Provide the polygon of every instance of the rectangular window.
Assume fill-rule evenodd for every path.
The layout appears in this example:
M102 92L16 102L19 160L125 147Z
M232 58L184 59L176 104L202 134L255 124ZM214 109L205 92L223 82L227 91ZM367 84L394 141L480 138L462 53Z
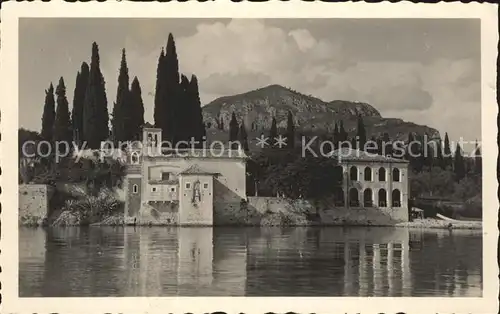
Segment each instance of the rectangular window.
M170 173L168 172L162 172L162 180L169 180L170 178Z
M152 187L151 191L154 192L158 191L157 190L157 188L156 187Z
M190 189L191 188L191 184L190 183L186 183L185 186L186 189Z
M171 187L170 191L173 192L175 192L175 187Z
M203 186L204 189L208 189L208 183L204 183Z

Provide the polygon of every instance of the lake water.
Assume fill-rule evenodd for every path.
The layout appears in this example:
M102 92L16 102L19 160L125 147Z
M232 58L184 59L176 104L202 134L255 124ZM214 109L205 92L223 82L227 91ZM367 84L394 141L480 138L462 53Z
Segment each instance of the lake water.
M416 231L400 228L217 228L91 227L89 228L19 229L20 240L19 291L21 297L151 296L397 296L482 297L482 236L480 232L453 230Z

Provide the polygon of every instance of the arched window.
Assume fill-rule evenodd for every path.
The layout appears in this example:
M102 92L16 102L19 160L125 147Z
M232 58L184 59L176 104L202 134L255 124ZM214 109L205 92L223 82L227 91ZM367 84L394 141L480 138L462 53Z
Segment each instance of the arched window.
M351 188L349 192L349 205L352 207L358 207L359 205L359 194L357 189L355 188Z
M350 169L350 180L353 181L357 181L358 179L358 171L356 166L352 166Z
M379 170L378 176L378 180L381 182L385 182L386 180L386 169L383 167L382 166Z
M394 168L392 172L392 180L395 182L400 182L400 172L398 168Z
M132 190L134 194L137 194L138 192L138 185L136 184L134 184Z
M387 191L384 189L380 189L378 192L378 206L381 207L387 207Z
M364 207L372 207L373 205L372 189L368 188L364 190L364 198L363 196L364 202Z
M372 169L370 167L366 167L364 171L364 180L367 181L372 181Z
M401 207L401 193L398 189L394 189L392 193L392 207Z
M135 165L139 164L139 157L137 152L132 152L131 155L131 162L134 166Z
M344 207L345 205L344 192L342 188L338 187L334 189L335 205L335 206Z

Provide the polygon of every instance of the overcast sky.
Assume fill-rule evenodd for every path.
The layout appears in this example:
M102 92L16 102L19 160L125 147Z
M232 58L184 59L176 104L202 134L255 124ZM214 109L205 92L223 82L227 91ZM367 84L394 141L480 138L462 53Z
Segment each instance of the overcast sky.
M19 27L19 76L20 126L40 131L45 88L52 82L56 85L60 76L64 77L68 92L68 101L72 102L76 74L83 60L89 62L92 42L96 41L99 46L102 72L105 78L109 107L116 98L117 79L122 47L126 49L130 78L137 76L141 84L146 111L145 119L153 123L152 110L157 61L162 46L166 45L168 33L172 32L176 41L181 73L198 75L202 104L207 103L218 97L240 93L271 84L280 84L327 101L338 99L368 102L381 112L384 117L394 117L437 128L441 133L448 132L453 140L463 137L469 140L480 139L480 20L452 19L269 19L265 20L245 19L225 20L203 19L125 19L121 18L99 19L21 19Z

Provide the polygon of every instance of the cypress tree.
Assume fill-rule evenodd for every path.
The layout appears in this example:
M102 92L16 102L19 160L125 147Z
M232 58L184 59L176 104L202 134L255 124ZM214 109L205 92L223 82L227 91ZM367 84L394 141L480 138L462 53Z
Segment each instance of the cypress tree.
M477 141L476 139L474 158L474 172L479 175L483 174L482 173L482 160L481 151Z
M377 147L376 151L378 155L384 155L384 142L383 137L379 137L376 142Z
M359 142L359 146L357 148L364 151L367 138L366 130L364 124L361 114L358 114L357 121L357 138Z
M454 163L454 167L455 178L457 182L464 178L466 173L464 157L463 157L461 148L459 143L457 143L456 150L455 148L453 163Z
M84 137L83 132L83 110L85 98L85 94L88 82L89 72L89 67L87 63L83 62L80 70L77 74L75 86L74 91L73 101L72 116L72 123L73 135L75 142L79 145L81 145L81 142Z
M224 122L223 117L220 117L219 129L222 130L224 130Z
M269 142L271 147L274 147L276 142L276 138L278 137L277 124L276 118L273 116L270 130L269 137Z
M182 130L184 121L179 119L178 113L179 109L183 104L179 101L181 96L180 87L179 63L174 39L172 34L169 33L163 67L165 83L164 84L164 96L163 105L164 125L162 126L164 137L164 139L168 140L175 144L180 136L179 131Z
M393 150L392 143L390 139L389 134L386 132L385 131L382 138L382 142L383 152L385 155L391 155L392 157Z
M164 122L165 118L164 111L164 88L165 90L164 84L165 80L164 75L164 59L165 57L163 48L162 49L158 61L157 69L156 82L155 96L154 101L154 123L155 127L163 129L165 124Z
M196 140L200 142L199 146L202 146L201 143L206 135L205 125L204 124L200 98L199 95L198 78L193 74L189 83L189 88L190 102L192 103L193 113L194 136Z
M66 95L66 89L63 78L62 76L56 89L57 101L57 106L54 127L54 141L64 142L68 145L71 150L72 146L72 132L70 118L69 107ZM62 145L60 148L63 149Z
M176 141L190 141L193 136L194 138L194 126L192 114L193 112L193 103L189 94L189 80L185 75L181 75L180 81L179 98L179 102L175 104L176 120L178 121L176 130L175 131L176 137Z
M245 152L248 152L249 150L248 139L246 130L245 126L244 121L242 121L239 131L239 140Z
M122 54L120 67L119 71L117 92L116 97L116 102L114 103L112 123L113 137L116 143L131 140L130 128L131 110L130 111L129 82L128 68L127 66L125 49L122 49Z
M434 164L440 167L444 170L446 166L445 165L443 155L443 147L442 142L440 139L439 142L436 143L435 152L435 160Z
M333 133L333 139L335 148L338 149L339 147L339 134L338 125L336 121L335 123Z
M286 142L287 148L292 149L295 147L295 127L292 114L291 111L288 111L287 122L286 138Z
M444 164L445 169L450 168L453 166L452 155L451 151L449 138L447 133L445 133L444 146L443 156Z
M344 128L344 125L342 120L340 120L339 129L339 141L340 143L345 142L348 140L348 135ZM341 146L343 145L341 144L340 144Z
M139 81L137 77L134 77L131 87L130 96L130 101L132 114L131 116L132 118L130 126L130 135L132 140L141 140L142 128L145 123L144 118L144 106L142 98L142 93Z
M234 112L233 111L229 126L229 140L230 142L234 142L238 141L238 130L239 128L237 120ZM237 147L237 145L232 143L231 145L231 149L236 149Z
M46 93L44 106L42 118L42 124L41 137L47 141L52 142L53 138L53 131L56 113L55 112L54 88L51 82L49 88L44 92Z
M97 149L101 147L101 142L107 140L109 136L109 121L104 78L100 69L100 63L98 45L94 42L92 46L92 53L88 84L86 89L83 114L84 113L84 134L87 147L93 149Z
M409 164L411 168L415 171L417 170L416 159L415 155L416 156L418 152L418 144L414 135L411 131L408 135L408 140L406 150L406 154L405 159L409 161Z

